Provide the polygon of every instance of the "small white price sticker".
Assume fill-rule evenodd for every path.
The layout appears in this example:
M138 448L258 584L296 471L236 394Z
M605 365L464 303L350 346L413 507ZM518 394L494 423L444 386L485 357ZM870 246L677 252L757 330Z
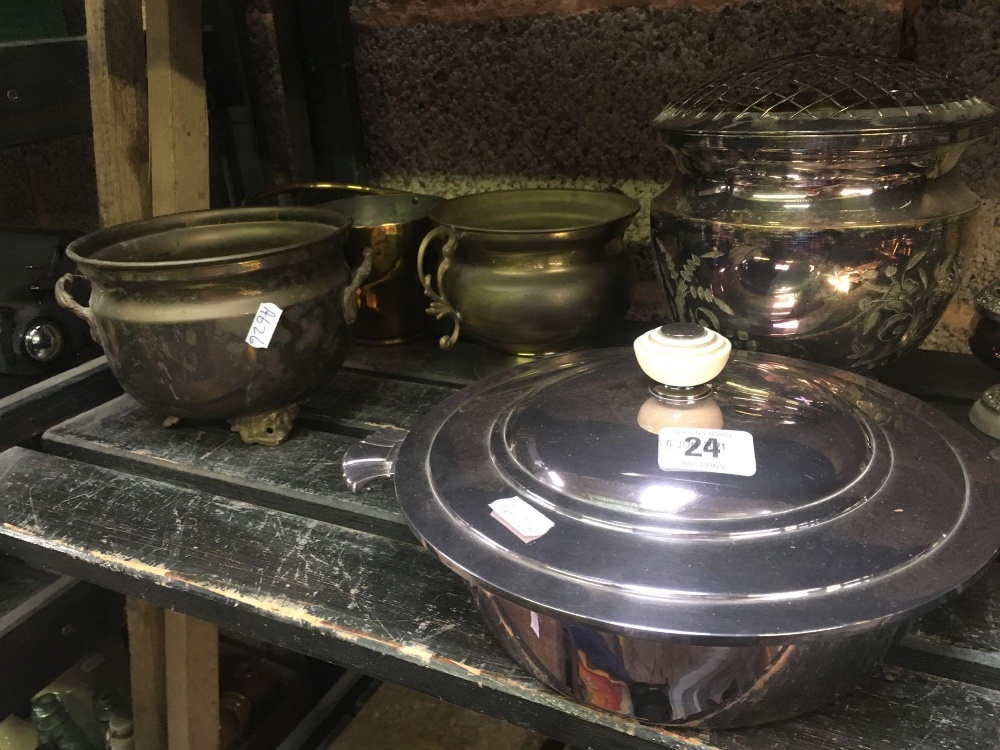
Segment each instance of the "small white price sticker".
M747 476L752 476L757 472L753 437L750 432L726 430L686 428L664 428L659 433L658 459L659 467L665 471L696 471Z
M520 497L510 497L497 500L489 504L492 511L491 515L526 544L546 534L555 525L552 521Z
M268 348L272 337L282 314L283 310L272 303L261 303L252 323L245 342L255 348L261 349Z
M540 626L539 617L537 613L531 610L530 615L530 626L536 637L540 638Z

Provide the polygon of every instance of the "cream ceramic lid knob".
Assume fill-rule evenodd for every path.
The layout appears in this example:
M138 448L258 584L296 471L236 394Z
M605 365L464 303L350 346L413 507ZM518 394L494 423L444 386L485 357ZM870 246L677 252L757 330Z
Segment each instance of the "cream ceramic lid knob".
M634 349L639 366L651 378L658 383L673 388L689 388L707 384L719 375L727 363L731 350L731 342L725 337L694 323L672 323L647 332L635 340Z

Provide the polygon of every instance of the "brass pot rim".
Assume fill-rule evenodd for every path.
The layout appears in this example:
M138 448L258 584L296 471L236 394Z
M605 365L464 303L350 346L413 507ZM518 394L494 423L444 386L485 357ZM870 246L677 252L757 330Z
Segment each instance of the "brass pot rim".
M562 234L616 226L620 222L633 219L640 209L639 202L621 192L571 188L524 188L479 192L448 199L434 206L430 212L430 218L437 224L444 225L460 232L470 232L492 235L516 236ZM586 222L538 227L517 228L490 226L485 222L469 222L467 218L449 219L448 212L463 204L472 204L517 195L526 197L564 197L569 205L575 197L578 206L583 198L592 201L589 205L584 203L587 208L595 208L603 204L605 210L599 215L595 209L593 220ZM494 208L484 214L499 214L503 212ZM618 205L618 210L612 211L609 207Z
M180 270L263 261L301 251L345 233L351 227L351 218L338 211L308 207L254 207L216 209L178 213L125 223L93 232L70 243L66 250L67 256L82 267L102 271L150 272ZM93 254L120 244L178 230L191 228L266 222L289 222L325 225L330 228L328 232L296 242L236 253L170 260L143 261L133 260L123 261L92 258Z

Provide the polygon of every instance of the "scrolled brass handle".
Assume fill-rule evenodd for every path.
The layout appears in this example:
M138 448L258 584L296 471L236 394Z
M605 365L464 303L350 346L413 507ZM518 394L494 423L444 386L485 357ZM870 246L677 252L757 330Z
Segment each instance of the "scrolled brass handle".
M96 343L101 343L99 338L93 313L89 308L79 304L70 293L68 288L74 281L74 274L68 273L57 280L54 289L54 294L57 304L73 313L87 324L92 338Z
M449 317L454 321L453 333L439 338L440 349L447 350L452 348L459 337L461 318L447 298L443 284L445 274L450 267L457 245L458 237L450 227L438 226L431 230L424 238L419 248L417 262L419 278L425 294L431 301L426 313L438 319ZM424 274L424 259L427 248L438 238L444 238L444 243L441 250L442 256L436 275L437 291L435 291L430 274Z
M350 283L343 293L343 311L346 322L350 325L356 322L358 306L356 296L361 285L370 274L373 264L373 250L368 247L363 250L362 261L355 271Z

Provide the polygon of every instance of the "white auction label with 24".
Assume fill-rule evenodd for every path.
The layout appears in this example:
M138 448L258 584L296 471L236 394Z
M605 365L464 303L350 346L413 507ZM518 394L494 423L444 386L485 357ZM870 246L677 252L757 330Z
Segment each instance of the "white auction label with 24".
M728 474L743 476L753 476L756 472L756 462L753 435L745 431L692 428L665 428L659 431L658 462L660 469L667 471L695 471Z

